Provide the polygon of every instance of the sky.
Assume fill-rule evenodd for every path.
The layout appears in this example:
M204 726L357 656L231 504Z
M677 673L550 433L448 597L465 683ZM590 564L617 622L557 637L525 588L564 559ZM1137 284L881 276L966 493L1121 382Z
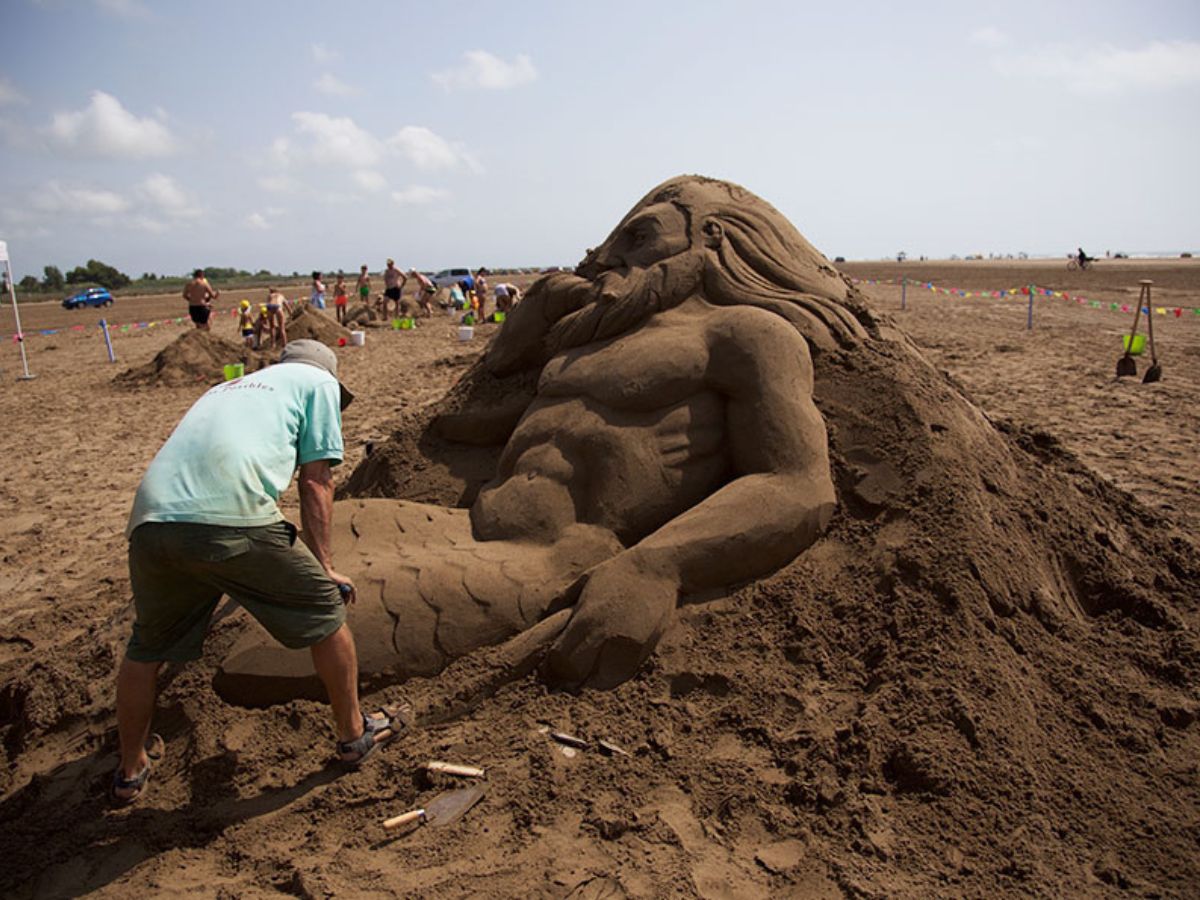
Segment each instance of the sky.
M741 183L775 205L824 254L855 259L983 253L1176 252L1200 248L1200 2L1162 2L727 2L653 0L590 2L319 2L263 0L0 0L0 239L7 240L16 278L99 259L129 273L179 274L201 265L289 271L379 269L389 256L405 267L574 265L653 185L681 173L700 173Z

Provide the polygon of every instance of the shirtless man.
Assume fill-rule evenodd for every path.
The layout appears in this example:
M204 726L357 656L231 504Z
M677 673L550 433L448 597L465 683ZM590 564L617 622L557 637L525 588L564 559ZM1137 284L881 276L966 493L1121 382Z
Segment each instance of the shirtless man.
M670 624L677 603L710 598L783 566L816 540L836 506L823 420L813 404L810 346L828 351L866 336L863 327L844 304L848 286L776 210L735 185L687 176L661 185L632 210L608 239L572 273L555 273L539 281L509 315L485 359L495 375L540 370L536 396L507 436L496 474L467 511L385 499L349 500L335 504L334 550L365 596L354 612L356 633L375 635L359 649L363 671L428 675L476 647L501 642L564 607L575 609L548 657L548 675L564 684L608 687L633 675ZM269 639L247 640L225 664L227 675L283 675L296 666L266 659Z
M210 330L209 321L212 309L212 301L219 297L219 291L213 289L207 280L203 269L196 269L193 274L193 278L183 289L182 295L188 304L189 316L199 330Z
M401 314L400 302L404 285L408 278L400 269L395 266L394 260L389 258L386 263L384 274L385 289L382 312L384 319L388 317L388 304L391 300L395 305L395 313L398 318Z

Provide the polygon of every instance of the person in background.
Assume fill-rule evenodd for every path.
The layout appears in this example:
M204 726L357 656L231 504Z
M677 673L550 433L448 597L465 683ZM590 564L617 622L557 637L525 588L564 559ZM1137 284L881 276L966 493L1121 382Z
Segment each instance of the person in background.
M268 287L268 296L266 305L269 315L269 329L272 347L282 348L287 344L286 327L284 317L284 307L287 302L283 295L273 287Z
M465 294L461 283L456 283L450 286L450 304L453 309L462 311L466 307L467 303Z
M388 307L389 301L395 304L395 313L398 318L401 314L401 299L402 291L407 279L403 271L396 267L393 259L389 258L386 263L384 274L385 289L382 313L384 319L388 319Z
M367 265L363 264L360 268L360 273L356 283L358 296L361 304L364 306L369 306L369 301L371 289L370 278Z
M247 347L254 348L256 344L256 327L251 309L251 305L249 299L241 299L239 306L238 331L243 342Z
M508 314L520 299L520 291L516 286L510 283L498 283L494 289L496 311L502 313Z
M326 309L325 294L326 288L322 280L322 273L315 270L312 274L312 285L310 297L310 303L314 308L322 310Z
M335 285L335 308L337 320L339 324L345 324L348 303L347 290L343 274L339 271Z
M187 301L188 305L189 316L198 330L210 330L209 321L212 309L212 301L219 297L219 291L213 289L207 280L203 269L196 269L193 274L193 279L184 287L182 295Z
M1080 246L1077 250L1077 256L1076 256L1080 269L1086 269L1090 264L1094 258L1088 256Z
M433 315L432 299L436 292L436 287L426 275L412 268L408 272L408 277L415 281L415 292L414 299L423 312L425 317L429 317Z
M474 288L477 304L477 314L479 321L486 321L487 317L486 311L488 300L488 283L486 277L489 273L486 268L480 267L475 274L474 284Z
M271 330L271 314L267 304L260 304L258 314L254 321L253 344L254 349L259 350L263 349L264 345L264 335L269 335Z

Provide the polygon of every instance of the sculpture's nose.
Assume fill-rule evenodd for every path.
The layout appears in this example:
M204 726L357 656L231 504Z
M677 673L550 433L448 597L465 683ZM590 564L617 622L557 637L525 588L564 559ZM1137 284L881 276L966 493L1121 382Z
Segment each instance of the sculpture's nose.
M621 267L622 261L612 253L610 245L606 244L598 248L590 249L576 271L579 276L591 280L598 278L603 272Z

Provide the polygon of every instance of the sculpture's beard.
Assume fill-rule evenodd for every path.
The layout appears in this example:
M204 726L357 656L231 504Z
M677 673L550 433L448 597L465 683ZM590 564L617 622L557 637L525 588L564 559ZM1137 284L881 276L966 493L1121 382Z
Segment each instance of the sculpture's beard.
M563 306L574 310L555 322L544 340L548 357L564 350L626 334L655 314L680 304L699 288L702 262L696 254L688 254L661 262L649 268L631 269L623 276L611 271L593 281L575 276L560 278L554 285L554 291L564 291Z

